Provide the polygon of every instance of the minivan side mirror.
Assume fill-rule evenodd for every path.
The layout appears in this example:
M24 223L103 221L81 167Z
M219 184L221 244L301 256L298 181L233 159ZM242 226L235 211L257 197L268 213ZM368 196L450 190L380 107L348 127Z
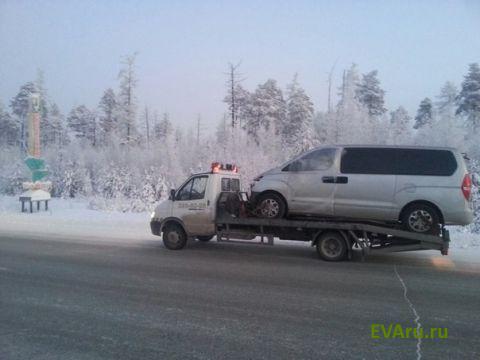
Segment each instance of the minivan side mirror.
M175 189L171 189L170 192L169 200L174 201L175 199Z

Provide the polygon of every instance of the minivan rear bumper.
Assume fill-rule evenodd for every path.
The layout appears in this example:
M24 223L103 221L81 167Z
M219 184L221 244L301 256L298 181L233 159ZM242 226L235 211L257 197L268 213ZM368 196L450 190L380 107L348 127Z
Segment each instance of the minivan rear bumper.
M473 222L474 218L474 214L473 210L469 206L468 208L462 211L446 212L442 215L444 215L445 225L462 225L462 226L471 224Z

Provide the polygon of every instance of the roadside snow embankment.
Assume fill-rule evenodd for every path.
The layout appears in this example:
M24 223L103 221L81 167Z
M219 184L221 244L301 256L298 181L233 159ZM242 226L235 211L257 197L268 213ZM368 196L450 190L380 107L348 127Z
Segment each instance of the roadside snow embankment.
M21 213L21 205L17 197L5 196L0 196L0 234L19 234L73 237L84 237L105 240L109 239L122 241L133 240L158 239L150 233L148 213L128 213L99 211L88 209L88 201L79 199L52 199L49 204L49 211L44 211L43 202L40 211L36 211L36 205L33 213Z

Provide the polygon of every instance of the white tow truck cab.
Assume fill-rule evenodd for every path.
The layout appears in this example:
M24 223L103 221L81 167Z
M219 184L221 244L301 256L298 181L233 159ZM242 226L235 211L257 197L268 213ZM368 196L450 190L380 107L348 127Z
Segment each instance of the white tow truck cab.
M160 203L151 216L151 229L153 234L158 235L163 234L165 245L171 249L179 249L184 246L188 238L196 238L202 241L209 241L216 233L215 222L217 201L221 193L229 192L236 193L240 192L240 179L237 166L229 164L224 165L216 162L211 164L211 171L192 175L176 190L172 189L169 199Z

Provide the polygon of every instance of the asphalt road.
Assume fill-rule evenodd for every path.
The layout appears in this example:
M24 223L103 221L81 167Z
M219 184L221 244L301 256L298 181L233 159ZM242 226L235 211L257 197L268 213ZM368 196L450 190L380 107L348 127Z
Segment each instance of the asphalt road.
M192 243L183 251L168 251L161 243L148 240L138 243L97 242L91 239L61 239L23 238L0 235L0 359L322 359L417 359L417 339L371 339L371 324L398 324L415 327L413 309L417 312L422 327L448 327L448 339L423 339L420 345L421 358L475 359L480 357L480 271L478 267L441 258L435 253L372 256L362 263L358 257L349 262L329 263L318 260L313 249L306 246L258 246L217 243ZM408 291L405 299L402 280Z

